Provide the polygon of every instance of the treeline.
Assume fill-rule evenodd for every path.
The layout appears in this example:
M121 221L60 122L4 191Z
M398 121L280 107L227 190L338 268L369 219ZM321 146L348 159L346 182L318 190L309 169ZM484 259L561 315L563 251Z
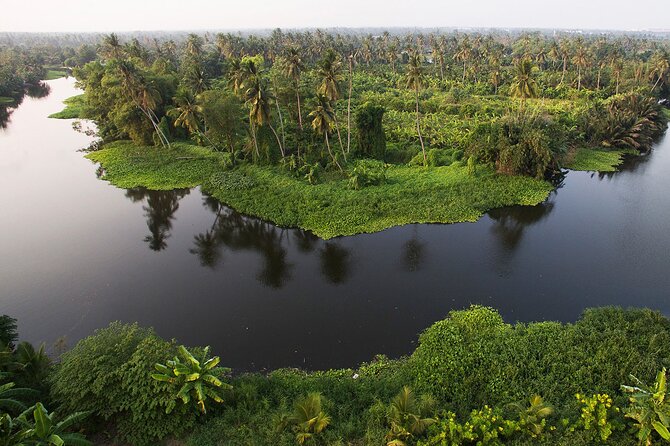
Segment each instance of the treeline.
M289 170L305 175L314 168L342 170L348 161L364 155L388 162L408 162L418 154L417 163L427 165L460 162L494 163L500 172L541 177L559 169L567 152L580 146L648 151L652 141L665 130L666 119L658 100L670 95L668 42L625 37L577 36L548 37L538 33L524 34L513 39L504 36L454 33L362 36L317 32L285 33L277 30L267 37L219 34L211 40L192 33L183 43L156 40L145 46L136 38L123 43L115 34L104 37L98 48L99 60L74 71L87 96L86 116L97 121L103 140L130 138L138 144L170 145L170 141L190 139L199 144L230 153L230 165L240 161L280 163Z
M0 339L3 343L0 365L0 440L4 446L87 444L84 434L97 443L121 442L136 446L161 444L174 438L187 445L413 445L539 445L652 444L670 441L670 407L665 368L670 360L665 347L670 339L670 321L655 311L606 308L588 310L573 325L550 322L507 325L496 311L478 306L462 311L454 311L421 334L416 350L408 357L392 361L382 356L357 368L310 372L291 369L232 375L207 348L186 348L160 338L152 330L116 322L85 339L51 365L42 348L36 352L26 342L16 346L16 323L9 317L0 318ZM38 399L57 410L50 415L41 403L20 412Z

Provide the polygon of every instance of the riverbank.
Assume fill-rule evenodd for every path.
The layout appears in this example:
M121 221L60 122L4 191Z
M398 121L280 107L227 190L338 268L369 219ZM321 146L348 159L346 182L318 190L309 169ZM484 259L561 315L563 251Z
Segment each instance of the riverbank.
M84 94L74 96L70 97L64 100L65 108L59 112L52 114L48 116L49 118L60 119L79 119L83 118L83 108L85 104L85 99Z
M348 177L341 175L330 175L320 184L312 185L278 167L243 164L230 170L225 165L225 156L202 147L183 143L173 143L171 149L156 147L142 147L122 141L109 144L102 149L86 156L90 159L100 163L105 170L104 179L119 187L128 188L141 186L157 190L166 190L199 186L219 200L242 213L262 218L284 227L297 227L309 230L324 239L347 235L380 231L389 227L413 223L449 223L477 221L489 209L514 205L536 205L544 201L553 188L548 182L526 177L498 175L488 166L478 166L475 174L468 174L468 168L459 163L450 166L425 168L394 165L387 168L385 183L356 190L350 189Z
M635 156L639 156L638 152L631 150L604 150L593 148L580 148L570 155L570 158L564 166L570 170L583 171L612 172L617 171L624 161L625 155Z
M84 409L91 413L85 432L95 434L105 430L104 444L118 436L123 442L137 446L160 444L168 438L189 446L210 446L214 444L295 445L302 433L324 445L383 445L400 438L413 445L462 444L569 445L611 444L634 445L637 441L634 423L623 416L644 409L630 402L620 386L634 383L630 373L650 384L670 358L663 347L670 339L670 321L659 313L644 309L599 308L587 310L575 324L545 322L508 324L495 309L476 306L453 312L424 331L412 355L394 361L381 356L354 369L336 369L312 372L293 369L238 375L217 367L201 373L213 375L206 379L195 378L196 385L207 386L206 413L197 413L195 393L183 403L176 395L182 383L157 381L151 373L156 363L164 364L173 356L188 357L176 344L159 338L153 330L116 322L79 342L49 373L50 393L66 413ZM187 348L201 364L216 353L199 348ZM408 419L426 419L424 429L415 429ZM317 431L307 421L317 418L325 421ZM216 394L223 396L218 405L211 397ZM221 379L229 388L215 385Z

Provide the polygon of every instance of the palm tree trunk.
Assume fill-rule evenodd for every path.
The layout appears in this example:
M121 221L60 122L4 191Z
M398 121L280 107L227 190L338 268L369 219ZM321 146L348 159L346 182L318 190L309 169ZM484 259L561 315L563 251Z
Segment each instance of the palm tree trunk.
M257 158L260 159L260 154L258 146L256 134L255 129L253 122L250 122L250 127L253 141Z
M425 167L427 164L427 159L423 140L420 129L419 114L419 92L418 88L415 88L416 96L416 121L417 131L421 146L422 150L424 165Z
M618 95L619 93L619 86L620 78L620 74L617 70L616 81L616 87L615 94Z
M301 106L299 90L299 82L300 81L296 80L296 87L295 85L296 91L297 102L298 120L300 130L304 129L303 128L302 123L301 110Z
M275 136L279 146L279 148L283 159L285 156L285 154L284 149L282 143L277 133L274 128L271 124L268 124L271 130Z
M562 75L561 79L560 84L563 84L565 76L567 69L567 60L566 56L563 56L563 66Z
M662 73L658 78L653 86L650 91L654 92L653 91L657 86L661 80L662 78Z
M440 57L440 71L441 81L444 82L444 58L442 57Z
M351 121L350 117L351 113L351 104L353 77L353 58L354 57L350 56L349 61L349 89L347 109L347 153L350 153L351 127Z
M464 84L465 81L466 75L466 60L464 60L463 65L463 76L462 80Z
M282 152L282 156L284 156L283 153L283 148L286 144L285 130L284 127L283 119L280 108L279 103L277 98L275 98L275 102L280 122L280 127L282 135L282 144L280 144L280 148ZM277 90L276 87L276 83L275 86L275 91Z
M601 75L602 67L599 66L597 80L597 90L601 89L600 88Z
M328 133L324 131L326 146L327 144L327 149L331 158L333 161L342 172L343 170L341 166L332 152L329 142Z
M578 91L582 90L581 89L581 66L578 66Z
M344 151L344 147L342 141L341 135L337 118L337 114L338 113L334 112L334 121L335 127L338 137L340 147L345 160L346 162L346 152Z

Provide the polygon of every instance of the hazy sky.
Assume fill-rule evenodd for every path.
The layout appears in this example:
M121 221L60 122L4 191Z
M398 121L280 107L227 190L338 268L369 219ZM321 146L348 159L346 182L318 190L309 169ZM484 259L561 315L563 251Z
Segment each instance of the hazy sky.
M670 29L670 1L665 0L489 0L333 0L329 2L322 0L97 0L0 0L0 31L102 31L228 29L233 28L360 27L366 26L451 27L513 27L619 29L623 30L644 29Z

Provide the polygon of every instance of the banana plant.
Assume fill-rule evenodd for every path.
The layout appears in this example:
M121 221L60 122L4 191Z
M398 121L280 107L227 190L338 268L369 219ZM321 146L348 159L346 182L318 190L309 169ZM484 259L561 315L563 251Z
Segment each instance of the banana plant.
M2 414L0 417L0 446L21 446L25 444L24 441L28 439L30 433L19 420L13 418L8 414Z
M635 427L638 429L638 437L640 444L651 445L653 440L654 432L666 441L670 441L670 405L668 401L666 369L664 367L657 375L654 383L650 387L634 376L630 374L630 378L635 384L635 386L621 386L623 391L631 394L630 399L630 406L624 410L625 416L636 421Z
M66 432L69 428L79 423L88 416L88 412L78 412L68 416L60 422L56 422L53 414L49 414L45 407L40 403L37 404L20 415L17 419L26 427L25 436L28 444L36 446L91 446L94 444L89 441L80 433L70 433ZM32 410L32 421L27 418Z
M217 356L207 359L209 347L205 348L202 361L198 360L183 346L179 346L178 350L181 357L175 356L173 360L168 360L165 365L159 363L155 364L155 368L159 372L151 375L153 379L181 386L176 395L185 405L194 400L199 411L205 415L208 400L212 400L218 403L223 403L222 391L233 388L228 384L223 382L217 377L231 370L230 369L217 367L221 359ZM170 413L173 407L167 406L166 413Z
M40 393L32 389L24 388L17 388L13 382L0 385L0 409L11 411L18 413L26 409L27 405L19 399L35 397Z

